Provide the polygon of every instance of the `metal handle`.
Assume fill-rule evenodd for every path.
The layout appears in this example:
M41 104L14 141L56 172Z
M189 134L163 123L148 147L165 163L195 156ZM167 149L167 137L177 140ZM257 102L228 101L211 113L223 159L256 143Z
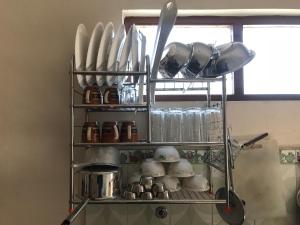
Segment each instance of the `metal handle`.
M264 133L260 135L259 135L252 139L248 141L241 145L241 148L243 148L251 145L264 138L268 136L268 133Z
M70 225L77 217L84 208L85 208L89 201L89 198L86 199L75 208L73 212L71 212L67 218L63 221L61 225Z

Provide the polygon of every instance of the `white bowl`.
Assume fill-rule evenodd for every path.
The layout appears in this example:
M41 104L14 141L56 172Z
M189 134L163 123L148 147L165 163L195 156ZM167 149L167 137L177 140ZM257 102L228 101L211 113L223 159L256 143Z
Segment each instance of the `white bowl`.
M128 179L128 184L139 183L142 175L141 174L140 172L136 172L132 174Z
M168 175L175 177L191 177L195 175L195 173L191 164L187 159L180 159L180 161L179 162L171 163L168 169Z
M160 177L165 175L165 171L164 167L162 163L154 160L155 159L146 159L146 160L142 162L141 167L143 177L144 176L156 177Z
M155 182L162 183L165 185L166 189L170 192L175 192L181 190L181 185L179 179L176 177L172 177L168 175L162 177L156 178Z
M200 174L198 174L196 175L188 178L184 178L182 182L182 188L189 191L194 191L199 192L208 191L210 187L208 182L207 178Z
M176 148L172 146L165 146L157 148L154 154L154 158L156 161L168 163L181 161L180 160L180 156Z

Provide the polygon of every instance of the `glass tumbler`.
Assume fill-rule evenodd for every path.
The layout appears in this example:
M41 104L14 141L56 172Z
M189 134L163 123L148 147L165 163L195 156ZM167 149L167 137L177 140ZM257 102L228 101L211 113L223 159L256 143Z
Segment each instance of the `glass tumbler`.
M165 114L164 110L157 108L152 110L151 111L151 131L152 141L155 142L163 142L165 141L164 128L164 118Z
M165 112L165 116L164 123L165 131L164 131L166 139L166 142L181 142L182 140L181 128L182 118L182 109L177 108L175 109L169 109L169 110Z

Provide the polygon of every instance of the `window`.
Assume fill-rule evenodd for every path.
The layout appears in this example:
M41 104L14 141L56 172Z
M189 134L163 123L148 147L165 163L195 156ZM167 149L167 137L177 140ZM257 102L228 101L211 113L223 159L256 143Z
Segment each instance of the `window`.
M226 75L227 79L227 84L228 100L300 100L300 72L298 52L300 52L300 17L275 16L255 17L201 17L178 17L175 25L168 39L168 43L175 41L184 43L201 42L208 44L218 45L232 41L238 41L242 42L250 49L256 51L256 57L242 69L232 74ZM205 92L197 91L177 91L189 87L201 87L202 83L179 83L169 83L163 84L159 83L156 88L168 88L169 92L156 92L160 95L167 95L161 99L172 100L192 100L199 99L194 95L203 95ZM138 27L147 37L147 54L151 55L156 32L156 26L158 22L158 18L148 17L125 17L125 26L129 28L131 24L135 23ZM217 95L221 93L221 83L215 83L211 85L212 93L216 95L214 98L219 99Z

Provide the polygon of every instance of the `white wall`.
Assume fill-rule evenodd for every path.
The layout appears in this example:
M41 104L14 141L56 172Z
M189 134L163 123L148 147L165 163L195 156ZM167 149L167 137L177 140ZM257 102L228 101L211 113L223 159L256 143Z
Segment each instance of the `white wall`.
M97 21L121 23L121 9L160 8L164 1L112 0L108 1L98 0L83 1L53 0L44 1L34 0L23 1L11 0L0 0L1 8L0 19L1 23L0 50L1 79L0 98L1 105L0 116L0 178L1 182L0 195L0 224L7 225L38 225L42 224L49 225L58 224L67 212L68 192L69 128L69 79L68 75L69 61L73 53L74 39L76 28L79 23L85 23L90 31ZM299 143L298 113L300 109L299 102L243 102L229 103L230 120L235 133L246 134L267 131L283 144L294 143ZM300 2L292 0L280 1L281 0L265 1L255 0L251 1L227 0L214 1L206 0L201 1L182 0L178 1L178 8L195 9L236 8L300 8Z

